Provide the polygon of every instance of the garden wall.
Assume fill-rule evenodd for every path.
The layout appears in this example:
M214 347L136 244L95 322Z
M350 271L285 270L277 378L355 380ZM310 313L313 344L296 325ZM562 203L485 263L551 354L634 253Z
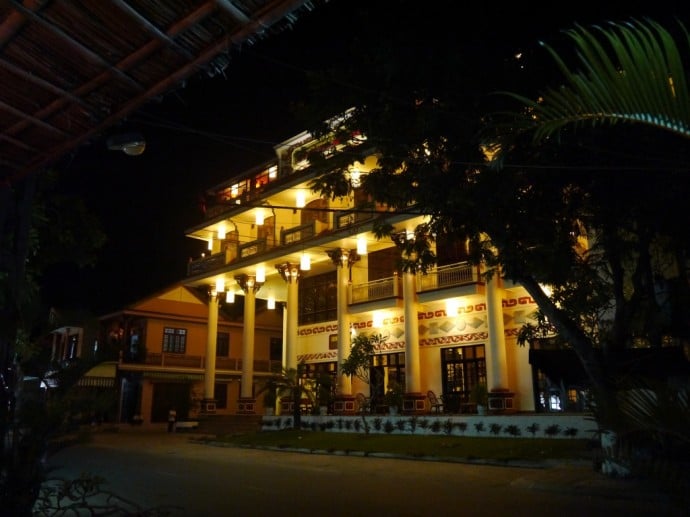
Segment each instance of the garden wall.
M390 415L327 416L305 415L301 416L301 428L315 431L365 433L376 433L434 435L443 434L457 436L480 437L571 438L598 439L597 426L590 414L521 413L498 415L424 415L414 416L400 415L396 416ZM276 431L293 427L293 419L289 414L280 416L263 416L262 421L262 431Z

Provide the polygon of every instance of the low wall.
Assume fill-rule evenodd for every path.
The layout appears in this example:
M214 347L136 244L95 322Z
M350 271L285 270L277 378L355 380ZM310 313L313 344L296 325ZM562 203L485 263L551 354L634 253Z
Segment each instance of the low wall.
M532 438L589 439L598 439L597 425L590 414L521 413L517 414L484 415L445 415L395 416L391 415L323 416L301 415L301 428L329 432L338 432L367 433L379 433L429 435L446 435L476 437ZM263 416L261 431L275 431L294 427L291 415Z

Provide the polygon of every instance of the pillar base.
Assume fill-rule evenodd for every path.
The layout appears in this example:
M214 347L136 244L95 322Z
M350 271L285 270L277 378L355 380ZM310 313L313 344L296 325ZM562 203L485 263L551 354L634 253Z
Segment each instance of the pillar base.
M405 393L403 401L403 407L402 409L404 414L422 414L426 413L426 396L420 393L411 392L413 393Z
M203 399L201 403L201 413L204 414L215 414L216 412L216 400L214 399Z
M256 406L256 399L252 397L241 397L238 401L238 414L255 414Z
M352 395L338 394L340 395L336 395L333 408L334 414L339 415L354 415L356 411L355 397Z

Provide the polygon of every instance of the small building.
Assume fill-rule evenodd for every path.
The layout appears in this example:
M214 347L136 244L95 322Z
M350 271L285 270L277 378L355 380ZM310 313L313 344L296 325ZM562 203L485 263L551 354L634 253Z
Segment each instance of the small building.
M213 357L209 359L208 336L209 297L207 293L182 285L174 285L118 311L100 318L100 339L108 349L120 350L117 365L117 385L119 393L119 422L160 423L167 421L168 411L174 405L179 419L194 418L200 413L206 383L212 382L216 414L237 414L241 380L243 322L234 305L221 304L216 326L212 327L214 335ZM258 379L271 373L273 368L280 367L282 359L282 308L268 310L265 305L257 310L254 338L255 354L253 360ZM214 365L214 375L211 380L205 375L210 365ZM252 392L260 387L251 385Z

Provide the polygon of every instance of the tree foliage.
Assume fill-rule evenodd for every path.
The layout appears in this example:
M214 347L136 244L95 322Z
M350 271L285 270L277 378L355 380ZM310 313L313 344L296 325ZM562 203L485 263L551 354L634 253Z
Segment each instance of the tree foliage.
M419 254L413 247L429 248L439 237L469 241L472 260L524 287L539 307L537 324L525 327L520 335L522 344L557 332L558 340L575 350L598 400L598 413L617 414L616 379L631 373L617 352L631 347L678 345L690 340L690 293L686 267L690 243L685 203L689 196L686 135L688 120L686 48L675 44L672 37L657 24L632 22L588 30L578 27L566 33L570 41L558 48L543 45L547 55L522 57L520 69L507 68L505 84L520 85L522 92L506 94L507 88L491 88L457 81L460 68L455 48L434 48L439 53L413 62L421 68L417 74L409 74L410 56L390 54L388 45L370 49L363 61L386 64L366 76L377 91L361 92L340 129L361 130L380 158L378 166L363 178L363 188L375 202L386 203L392 212L425 216L412 239L397 241L383 213L379 237L392 237L407 257L416 257L417 264L407 264L423 270L436 259L431 253ZM359 157L350 154L312 185L315 190L331 196L341 193L348 162ZM472 77L496 76L496 63L491 62L472 70ZM566 64L572 55L579 59L584 73L572 72ZM335 177L341 178L337 191L329 186ZM679 41L687 45L687 34L683 28ZM544 89L544 83L567 84ZM554 69L543 58L555 60ZM533 81L523 80L531 72Z

